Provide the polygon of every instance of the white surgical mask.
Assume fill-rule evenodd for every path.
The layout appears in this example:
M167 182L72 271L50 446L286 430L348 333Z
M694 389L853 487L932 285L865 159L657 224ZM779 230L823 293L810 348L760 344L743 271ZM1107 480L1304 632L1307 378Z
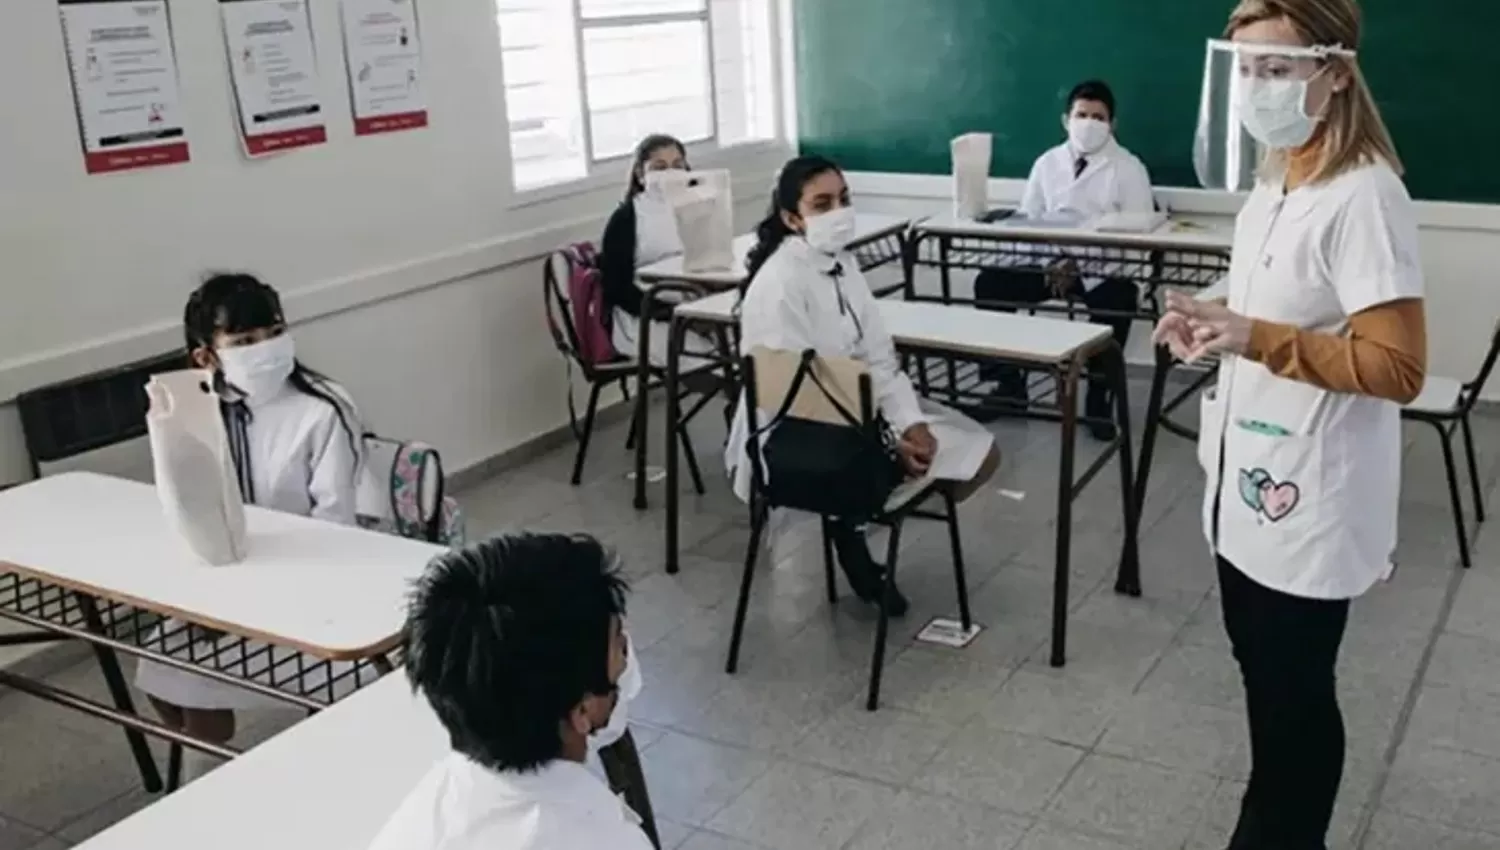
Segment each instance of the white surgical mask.
M1083 154L1092 154L1101 150L1111 137L1111 128L1108 123L1091 118L1081 117L1071 117L1068 122L1067 130L1070 143L1075 150Z
M290 334L284 332L280 335L251 345L215 349L226 382L252 400L270 397L282 389L295 368L295 345Z
M851 206L845 206L805 219L805 238L811 247L831 256L840 253L854 238L856 226L855 209Z
M1257 142L1271 149L1288 149L1300 147L1312 139L1318 119L1308 115L1306 105L1309 81L1300 79L1272 79L1251 77L1243 80L1239 105L1240 119L1245 129Z
M588 740L589 749L594 752L614 744L624 735L628 727L628 704L641 692L643 681L628 634L625 638L626 642L626 665L617 684L617 699L606 725L590 734Z

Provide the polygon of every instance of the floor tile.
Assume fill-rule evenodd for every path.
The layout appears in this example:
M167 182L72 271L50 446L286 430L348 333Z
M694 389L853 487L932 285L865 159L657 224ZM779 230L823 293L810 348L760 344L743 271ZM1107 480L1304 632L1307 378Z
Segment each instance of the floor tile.
M1190 837L1218 783L1211 776L1094 754L1086 760L1059 793L1045 816L1050 821L1110 835L1148 847L1179 847Z
M1433 747L1463 751L1500 760L1500 700L1491 694L1445 685L1430 685L1421 692L1405 736L1406 744L1417 747Z
M975 720L956 732L914 783L915 787L926 792L957 798L1021 814L1034 814L1043 809L1086 755L1083 749L1050 741L1013 734L988 726L983 720Z
M1016 672L1001 688L983 715L984 720L993 727L1016 733L1087 748L1095 744L1117 710L1129 696L1129 691L1109 685L1045 674L1024 669Z
M1098 745L1098 751L1149 763L1227 778L1241 778L1248 775L1249 763L1248 734L1244 718L1238 712L1187 703L1144 694L1127 701L1115 714Z
M945 850L1013 850L1028 830L1031 821L975 804L908 791L864 825L857 836L845 846L847 850L916 850L920 848L941 848Z
M662 816L694 827L701 826L736 797L769 768L771 762L760 756L743 750L669 732L642 753L642 761L654 810Z
M840 847L876 814L888 810L895 802L898 792L889 787L807 766L783 763L775 766L710 822L709 829L757 844L778 848L817 848Z
M0 850L26 850L38 843L46 836L42 831L22 823L0 816Z
M1403 816L1380 813L1374 819L1362 850L1412 850L1417 847L1423 850L1493 850L1500 845L1500 835L1479 833Z
M1494 803L1500 796L1500 761L1472 754L1437 748L1404 747L1391 772L1381 803L1382 809L1389 812L1438 821L1477 831L1500 834L1500 810Z
M1016 850L1145 850L1141 846L1126 844L1115 838L1086 834L1050 824L1040 823L1021 842Z
M834 712L826 720L794 745L795 759L840 772L899 786L905 785L926 767L955 730L942 720L885 707L873 712L867 710L862 697Z

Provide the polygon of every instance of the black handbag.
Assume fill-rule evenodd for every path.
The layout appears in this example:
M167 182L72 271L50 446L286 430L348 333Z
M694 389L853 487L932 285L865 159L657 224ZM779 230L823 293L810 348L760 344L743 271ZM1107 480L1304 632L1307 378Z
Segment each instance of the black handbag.
M881 513L888 498L904 476L889 425L878 415L869 423L854 415L827 389L812 368L815 351L804 351L785 400L762 432L768 432L761 451L764 459L763 479L770 504L853 520L867 519ZM791 417L787 414L805 379L812 382L845 421L844 425Z

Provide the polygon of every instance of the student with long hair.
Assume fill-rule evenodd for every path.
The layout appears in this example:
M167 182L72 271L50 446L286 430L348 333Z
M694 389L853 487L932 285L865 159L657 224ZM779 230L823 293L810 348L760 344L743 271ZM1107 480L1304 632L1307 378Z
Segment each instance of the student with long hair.
M356 477L360 458L360 429L342 388L299 362L277 292L249 274L216 274L194 291L185 309L184 325L188 357L193 367L212 370L224 403L223 415L242 496L250 504L347 525L355 524ZM277 705L256 694L159 663L141 660L135 681L166 724L203 740L226 743L235 735L235 710ZM214 636L170 622L163 630L169 651L186 651L190 640L204 645L198 656L213 653ZM185 778L192 779L212 765L212 758L188 749L184 755ZM276 653L276 664L295 663L294 653ZM265 671L267 653L258 653L259 659L249 666ZM247 651L225 638L227 648L219 654Z
M892 431L907 474L924 475L939 451L957 451L974 459L974 466L955 485L960 499L968 497L997 470L1000 458L991 435L981 426L950 409L918 397L897 356L875 300L855 258L846 249L855 229L854 212L844 175L835 163L821 157L803 156L786 163L778 178L768 215L757 228L758 241L748 256L749 283L740 308L741 354L760 348L789 351L815 350L819 356L851 358L867 364L879 412ZM873 561L862 529L838 520L832 533L838 559L856 595L866 602L877 601L883 568ZM725 456L738 496L749 500L752 470L746 457L748 420L743 409L735 417ZM908 602L894 589L892 614L904 613Z
M654 134L643 138L634 151L624 200L610 216L602 237L600 264L605 304L611 310L612 338L616 349L623 355L637 356L641 321L653 321L647 355L653 366L665 367L669 327L663 316L642 317L644 292L636 280L636 269L683 251L674 213L661 183L690 169L684 145L673 136ZM713 343L701 335L689 333L684 342L684 353L713 353Z
M1243 0L1231 15L1225 38L1212 49L1232 51L1238 101L1232 107L1265 153L1259 179L1237 218L1226 302L1172 296L1154 338L1188 361L1212 353L1223 356L1217 387L1203 397L1198 455L1207 475L1203 528L1217 561L1225 626L1244 681L1253 765L1230 850L1322 850L1343 772L1345 737L1335 683L1336 662L1352 600L1391 574L1396 537L1401 463L1400 407L1421 392L1426 366L1424 287L1415 210L1400 177L1401 164L1356 59L1362 24L1354 0Z

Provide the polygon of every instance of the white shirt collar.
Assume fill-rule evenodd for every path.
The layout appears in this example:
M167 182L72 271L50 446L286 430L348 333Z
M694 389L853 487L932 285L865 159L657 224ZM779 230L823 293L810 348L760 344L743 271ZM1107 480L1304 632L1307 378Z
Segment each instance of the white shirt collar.
M535 804L568 808L595 817L626 819L623 805L604 783L582 764L559 758L537 770L526 772L493 770L477 763L458 753L449 755L454 772L467 774L477 789L482 789L483 796L502 806L508 803Z

